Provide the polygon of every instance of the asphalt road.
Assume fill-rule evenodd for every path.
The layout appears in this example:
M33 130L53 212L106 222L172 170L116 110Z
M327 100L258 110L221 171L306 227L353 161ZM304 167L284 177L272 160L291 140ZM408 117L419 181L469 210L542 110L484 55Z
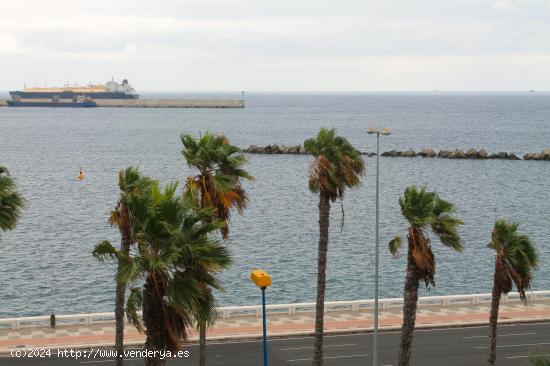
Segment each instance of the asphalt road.
M413 346L413 358L412 365L424 366L485 365L488 341L487 335L488 331L487 327L416 330ZM535 324L509 325L499 325L497 360L499 366L514 366L529 365L527 355L531 352L550 353L550 323L537 323ZM326 336L325 341L325 366L345 365L349 366L372 365L372 334L354 334L350 335ZM262 343L257 341L240 341L212 344L208 345L208 366L232 366L263 365ZM269 366L302 366L311 364L313 338L309 337L277 339L269 341ZM58 358L53 356L51 358L35 359L25 359L9 357L0 358L0 366L18 366L22 365L59 366L77 365L79 366L112 365L113 361L109 359L84 359ZM380 332L380 366L396 366L400 332ZM189 357L169 361L167 365L197 365L197 346L191 346L183 349L189 351ZM128 359L124 364L128 366L143 365L143 359Z

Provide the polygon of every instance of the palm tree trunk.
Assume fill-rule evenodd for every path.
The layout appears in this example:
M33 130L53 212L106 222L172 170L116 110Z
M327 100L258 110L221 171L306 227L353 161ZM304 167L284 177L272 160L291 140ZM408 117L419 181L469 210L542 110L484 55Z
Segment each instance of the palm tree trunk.
M488 358L487 365L494 366L496 361L497 328L498 316L501 293L499 286L497 285L498 275L498 264L495 265L494 283L492 293L491 309L490 313L489 324L489 347Z
M399 355L399 366L408 366L410 362L413 337L413 332L415 327L419 282L417 268L415 263L409 245L407 271L404 288L403 322Z
M117 281L116 287L115 310L115 348L117 356L116 361L116 366L123 366L124 338L124 326L125 322L124 311L125 293L126 285ZM129 255L131 240L125 231L121 231L121 252L125 255ZM121 263L119 263L117 272L120 272Z
M198 320L199 330L199 366L206 366L206 322L201 319ZM206 208L205 195L206 197L206 189L204 185L205 184L201 184L200 191L201 191L200 200L200 206L202 209ZM201 283L201 287L203 291L209 291L205 285ZM222 234L225 239L225 236L222 229Z
M115 350L117 355L116 360L116 366L123 366L123 353L124 347L123 343L124 337L124 311L125 289L125 285L117 282L116 287L115 312Z
M206 366L206 325L204 321L201 321L199 325L199 365L202 366Z
M166 347L164 336L164 323L162 313L162 300L156 293L154 281L152 275L149 275L144 286L143 297L143 318L146 329L146 337L145 348L150 354L154 351L164 351ZM166 359L162 359L158 353L156 355L152 354L152 357L147 357L145 360L145 366L164 366L166 363Z
M317 287L316 309L315 328L314 350L313 361L313 366L321 366L323 363L323 348L324 314L324 307L326 283L326 278L327 256L329 236L329 225L330 203L329 196L325 193L321 191L319 205L319 230L320 232L318 250L318 264Z

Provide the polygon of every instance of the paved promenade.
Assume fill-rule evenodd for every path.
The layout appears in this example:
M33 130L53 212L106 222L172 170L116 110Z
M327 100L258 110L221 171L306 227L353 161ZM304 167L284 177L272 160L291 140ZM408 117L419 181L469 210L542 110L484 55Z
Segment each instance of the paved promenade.
M62 347L111 346L114 342L114 323L103 323L105 324L62 326L54 329L47 327L23 328L19 330L0 329L0 353L5 353L16 347ZM418 309L417 318L417 327L458 326L472 324L487 324L489 315L489 304L471 306L423 307ZM213 340L261 337L262 329L261 318L251 317L236 317L226 320L219 320L214 328L209 331L208 338ZM372 309L368 311L333 311L325 314L325 329L329 333L356 331L364 331L372 329L373 319ZM299 313L295 315L268 315L268 333L273 336L295 334L312 334L314 327L314 313ZM550 300L525 306L519 303L501 304L499 318L500 322L537 321L550 320ZM380 310L380 329L399 329L402 321L401 309ZM126 328L126 344L140 345L144 340L144 335L138 333L132 325L128 324ZM195 333L191 332L191 341L197 340Z

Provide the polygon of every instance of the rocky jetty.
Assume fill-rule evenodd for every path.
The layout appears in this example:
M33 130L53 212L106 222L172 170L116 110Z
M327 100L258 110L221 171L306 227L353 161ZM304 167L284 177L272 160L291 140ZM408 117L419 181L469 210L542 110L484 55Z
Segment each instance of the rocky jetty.
M465 151L459 149L451 150L442 149L438 152L430 148L422 148L419 152L415 152L412 148L403 151L393 150L383 152L380 156L389 157L404 157L411 158L415 157L447 159L488 159L511 160L522 160L517 154L507 152L489 153L483 148L478 150L471 148ZM306 154L304 147L300 145L291 145L293 146L273 144L273 145L262 146L252 145L243 151L252 154ZM544 160L550 161L550 147L541 152L524 154L523 160ZM361 154L371 157L376 155L376 153L370 152L362 152Z
M274 145L261 146L255 145L251 145L247 148L243 150L245 153L254 154L307 154L304 147L300 145L284 145L272 144ZM361 152L361 154L371 157L376 155L376 153L370 152Z
M443 149L436 153L432 148L423 148L417 153L410 149L403 151L392 150L382 153L381 156L396 157L425 157L445 159L491 159L514 160L522 160L518 157L513 153L502 152L494 153L489 155L485 149L478 150L471 148L466 151L457 149L453 150L447 150Z
M437 156L437 154L433 149L429 148L422 148L421 151L415 156L426 157L430 157L432 158Z
M542 152L532 153L528 153L524 155L523 159L526 160L543 160L550 161L550 148L546 149L545 148Z
M274 144L272 145L262 146L252 145L248 148L243 151L251 154L306 154L305 148L300 145L291 146Z

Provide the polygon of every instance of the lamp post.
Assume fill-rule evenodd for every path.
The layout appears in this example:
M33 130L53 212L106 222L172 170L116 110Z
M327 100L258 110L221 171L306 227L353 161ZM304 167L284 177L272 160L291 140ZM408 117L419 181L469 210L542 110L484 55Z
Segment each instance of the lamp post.
M267 349L267 343L266 320L266 310L265 291L267 287L271 285L271 276L266 272L262 270L256 269L251 272L251 279L257 286L261 288L262 294L262 303L263 325L263 340L264 366L268 366Z
M379 159L380 153L379 146L380 134L385 135L390 135L391 131L386 128L378 128L372 127L367 130L367 134L376 134L377 138L376 168L376 215L375 238L375 265L374 312L373 341L373 366L378 366L379 362L378 347L378 329L379 307L378 302L379 298L378 291L379 263Z

